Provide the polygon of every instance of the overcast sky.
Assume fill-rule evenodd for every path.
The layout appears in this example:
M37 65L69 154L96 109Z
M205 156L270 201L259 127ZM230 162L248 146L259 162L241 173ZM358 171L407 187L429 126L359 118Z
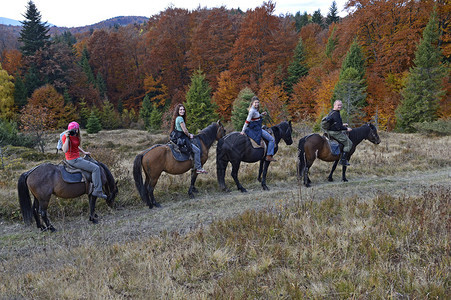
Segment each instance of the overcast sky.
M224 6L229 9L234 8L239 8L244 11L258 7L263 4L264 0L246 0L244 1L232 0L142 0L34 0L35 5L40 12L42 17L42 21L61 27L75 27L89 25L111 18L119 16L141 16L148 17L155 15L169 7L183 8L191 10L201 7L205 7L210 8ZM310 14L319 9L320 9L323 16L326 16L334 0L273 0L276 5L275 15L290 13L294 15L298 11L302 13L306 12ZM27 4L29 0L0 0L0 17L23 21ZM346 13L343 9L346 0L336 0L339 16L345 17Z

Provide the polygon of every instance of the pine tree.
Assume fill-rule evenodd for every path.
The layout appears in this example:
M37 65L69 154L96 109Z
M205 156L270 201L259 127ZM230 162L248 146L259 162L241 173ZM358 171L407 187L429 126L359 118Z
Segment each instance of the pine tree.
M163 113L157 105L155 102L153 105L153 108L149 119L150 123L150 128L153 129L157 130L161 128L162 120Z
M42 23L41 20L41 14L37 9L33 1L29 1L27 5L27 10L24 16L25 20L21 22L23 26L20 34L19 41L23 43L20 49L25 56L30 56L34 54L38 50L44 47L48 43L50 38L48 34L49 29L46 22Z
M359 75L357 70L352 67L348 67L343 73L340 79L335 88L335 92L336 98L342 100L344 109L341 111L344 122L348 123L352 126L354 126L356 122L363 119L364 115L361 104L366 98L366 86L364 81Z
M189 131L195 133L199 130L204 128L214 121L218 119L218 118L215 112L215 106L211 100L211 88L206 80L204 75L201 70L197 70L191 78L191 84L186 95L186 107L187 115L189 120L187 126Z
M443 78L447 76L447 71L441 62L442 58L442 54L440 49L437 45L439 38L438 24L435 9L428 23L423 32L423 37L420 42L417 50L415 54L414 67L411 68L407 79L407 83L401 94L403 99L396 112L397 118L397 128L402 131L410 132L414 132L415 128L411 125L416 122L431 122L438 119L439 102L445 93L445 89L442 84Z
M332 54L336 47L338 43L338 39L335 35L336 29L336 27L334 27L330 36L328 39L326 46L326 50L325 53L328 58L332 58Z
M115 110L113 104L107 100L106 99L103 103L102 110L100 114L101 116L100 120L101 120L102 129L115 129L119 128L120 124L120 120L119 116Z
M91 114L90 110L87 106L86 100L84 98L79 102L78 107L79 112L80 126L85 129L90 115Z
M307 12L303 12L305 13L301 15L299 11L295 14L294 18L296 31L298 32L300 31L302 27L307 26L305 25L309 24L309 18Z
M232 115L231 119L234 130L241 131L241 130L246 119L248 114L248 110L252 97L255 96L254 92L249 88L243 88L238 95L233 104Z
M148 130L150 129L150 122L151 114L153 109L152 105L150 101L150 98L148 94L144 97L141 109L139 111L139 117L143 120L145 129Z
M323 17L322 17L320 9L316 10L318 11L315 11L312 17L312 23L315 23L321 26L321 28L325 28L324 27Z
M337 13L338 9L335 1L333 1L331 7L329 8L329 12L326 18L326 21L325 21L328 26L333 23L338 23L340 19L340 18Z
M288 77L285 82L285 89L288 95L292 94L293 86L298 82L300 77L308 75L308 67L305 61L305 52L302 40L300 37L298 43L294 51L293 59L288 67Z
M19 74L17 74L15 78L14 87L14 100L15 106L16 106L20 109L27 104L27 90L24 82Z
M362 122L365 116L363 109L367 104L366 99L366 91L367 85L365 79L365 61L361 47L355 40L351 45L349 50L342 64L338 83L335 87L332 100L341 100L343 103L343 112L346 116L346 122L353 125Z
M93 85L94 87L96 84L96 82L94 74L91 67L89 63L89 54L87 48L85 47L82 52L80 61L80 65L83 71L86 75L89 83Z
M88 133L90 134L99 132L102 128L101 123L94 110L91 110L91 113L88 119L86 127Z

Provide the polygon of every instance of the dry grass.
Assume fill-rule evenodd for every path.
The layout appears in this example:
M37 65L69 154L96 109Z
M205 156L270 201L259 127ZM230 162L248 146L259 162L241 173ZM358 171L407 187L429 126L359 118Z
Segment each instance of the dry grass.
M201 194L194 200L187 200L189 175L174 176L165 174L159 180L155 194L163 205L163 209L151 210L145 208L134 188L131 167L135 154L153 144L165 142L165 135L129 130L104 132L84 137L84 147L108 165L119 182L120 193L114 210L99 201L100 225L94 226L87 222L87 197L71 200L54 199L51 205L50 217L59 230L56 234L44 234L21 224L15 186L20 173L38 163L17 149L8 157L9 167L0 173L0 264L0 298L66 299L105 298L178 299L235 298L446 298L450 293L450 227L451 199L450 138L388 133L380 133L382 141L379 147L363 141L353 157L348 172L349 183L338 183L341 170L337 170L336 183L327 183L325 179L331 165L317 160L311 169L312 189L297 187L296 170L296 148L298 139L307 134L305 128L298 127L294 146L287 147L282 141L277 163L271 164L268 181L271 191L263 193L255 180L258 164L243 164L239 174L241 182L250 192L223 194L217 190L215 166L215 147L211 149L206 168L210 174L199 176L197 185ZM42 162L59 160L52 150L44 155L35 155ZM231 189L235 188L227 169L227 183ZM102 140L98 146L89 142Z

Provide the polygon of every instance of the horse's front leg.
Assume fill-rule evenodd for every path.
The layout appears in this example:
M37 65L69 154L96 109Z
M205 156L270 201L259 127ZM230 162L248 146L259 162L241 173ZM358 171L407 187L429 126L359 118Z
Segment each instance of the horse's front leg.
M89 203L90 211L89 222L90 220L93 224L97 224L98 222L98 216L95 212L95 209L97 197L90 195L89 196Z
M195 169L193 169L195 168L191 169L191 182L190 187L188 191L188 194L191 199L195 198L194 197L194 193L199 191L195 188L195 183L198 175Z
M229 162L225 160L221 160L217 159L217 178L220 189L226 192L230 192L225 183L225 175L228 163Z
M258 180L260 182L262 182L262 175L264 167L264 160L261 160L259 164Z
M266 184L266 180L267 172L269 167L270 161L262 160L261 162L260 160L260 165L263 166L262 178L261 183L263 190L269 190L269 189Z
M238 179L238 173L240 165L240 161L235 161L237 162L231 162L232 164L232 170L231 175L235 182L237 186L237 189L244 193L244 192L248 192L247 191L240 183Z
M333 165L330 173L328 177L328 181L331 182L333 182L333 174L338 164L339 160L336 160Z
M346 174L347 166L342 166L342 181L344 182L348 182L347 177L346 179Z

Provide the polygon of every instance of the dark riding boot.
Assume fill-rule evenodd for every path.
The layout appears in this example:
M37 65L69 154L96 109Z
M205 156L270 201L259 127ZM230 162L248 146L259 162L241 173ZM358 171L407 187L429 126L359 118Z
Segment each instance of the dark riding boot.
M341 158L340 164L344 166L350 166L350 164L347 159L348 155L348 152L343 152Z
M267 161L276 161L273 157L273 155L267 155L265 159Z

